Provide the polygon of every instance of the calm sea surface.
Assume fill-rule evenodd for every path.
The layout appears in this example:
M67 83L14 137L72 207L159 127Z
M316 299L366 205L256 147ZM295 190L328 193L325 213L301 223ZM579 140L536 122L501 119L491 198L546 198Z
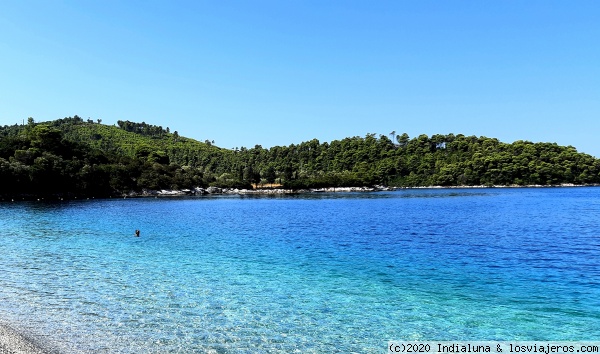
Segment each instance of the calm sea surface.
M415 190L361 194L327 194L278 197L210 197L204 198L0 203L0 319L66 353L173 353L336 352L385 353L387 340L598 340L600 336L600 188L551 188L547 189L495 189ZM134 237L134 229L141 229L141 238Z

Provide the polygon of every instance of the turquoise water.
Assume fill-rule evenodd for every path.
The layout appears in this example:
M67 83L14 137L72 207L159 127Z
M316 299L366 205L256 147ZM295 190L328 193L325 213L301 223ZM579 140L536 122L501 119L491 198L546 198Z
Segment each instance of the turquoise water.
M415 190L361 194L326 194L282 197L233 197L0 203L0 318L65 353L154 353L355 352L366 353L385 352L387 340L599 340L600 334L600 188L562 188L550 189ZM141 238L133 237L134 229L141 229Z

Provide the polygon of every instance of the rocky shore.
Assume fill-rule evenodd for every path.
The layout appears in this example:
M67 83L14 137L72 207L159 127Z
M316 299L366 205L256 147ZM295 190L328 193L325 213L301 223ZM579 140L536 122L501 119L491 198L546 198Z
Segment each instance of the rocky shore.
M198 187L191 189L169 190L151 190L145 189L141 191L132 191L120 194L113 194L110 198L118 197L124 198L165 197L201 196L220 195L288 195L299 194L324 193L374 192L419 189L475 189L498 188L547 188L570 187L598 187L600 184L586 184L582 185L572 184L560 184L558 185L487 185L465 186L428 186L406 187L371 186L353 187L336 187L304 189L263 188L255 189L245 189L212 187L204 188ZM4 196L0 195L0 201L49 200L61 200L94 199L97 197L92 196L88 196L64 194L37 196L32 194L21 194L16 196ZM107 195L99 198L109 198Z
M577 185L575 184L562 184L558 185L496 185L458 186L430 186L408 187L391 187L378 185L370 187L365 186L359 187L333 187L313 189L297 189L297 190L277 188L250 189L222 188L215 187L174 190L143 190L139 192L132 191L121 196L126 197L164 197L187 196L222 195L286 195L297 194L320 193L337 193L360 192L372 192L402 190L415 189L474 189L497 188L545 188L568 187L582 187L599 186L595 184Z
M185 196L220 195L278 195L295 194L318 193L351 192L366 192L387 191L399 189L394 187L377 186L371 187L334 187L314 189L301 189L297 190L277 188L251 189L223 188L213 187L176 190L143 190L139 192L132 191L123 195L123 197L162 197Z

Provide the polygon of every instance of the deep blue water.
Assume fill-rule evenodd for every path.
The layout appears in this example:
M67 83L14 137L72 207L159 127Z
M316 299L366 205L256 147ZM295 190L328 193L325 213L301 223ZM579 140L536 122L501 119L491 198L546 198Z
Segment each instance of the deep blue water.
M279 197L233 197L0 203L0 319L64 352L136 353L247 352L385 352L387 340L599 340L600 331L600 188L550 188L546 189L484 189L418 190L358 194L325 194ZM134 229L141 229L141 238L133 237Z

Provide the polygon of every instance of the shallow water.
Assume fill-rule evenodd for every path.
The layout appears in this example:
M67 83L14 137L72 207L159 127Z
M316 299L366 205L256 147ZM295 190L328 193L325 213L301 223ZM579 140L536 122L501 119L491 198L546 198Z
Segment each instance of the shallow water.
M276 197L246 197L230 196L202 198L0 203L0 316L23 330L45 340L62 352L150 353L231 352L384 352L387 340L598 340L600 333L600 188L556 188L546 189L420 190L358 194L328 194ZM134 229L141 229L141 238L133 237Z

